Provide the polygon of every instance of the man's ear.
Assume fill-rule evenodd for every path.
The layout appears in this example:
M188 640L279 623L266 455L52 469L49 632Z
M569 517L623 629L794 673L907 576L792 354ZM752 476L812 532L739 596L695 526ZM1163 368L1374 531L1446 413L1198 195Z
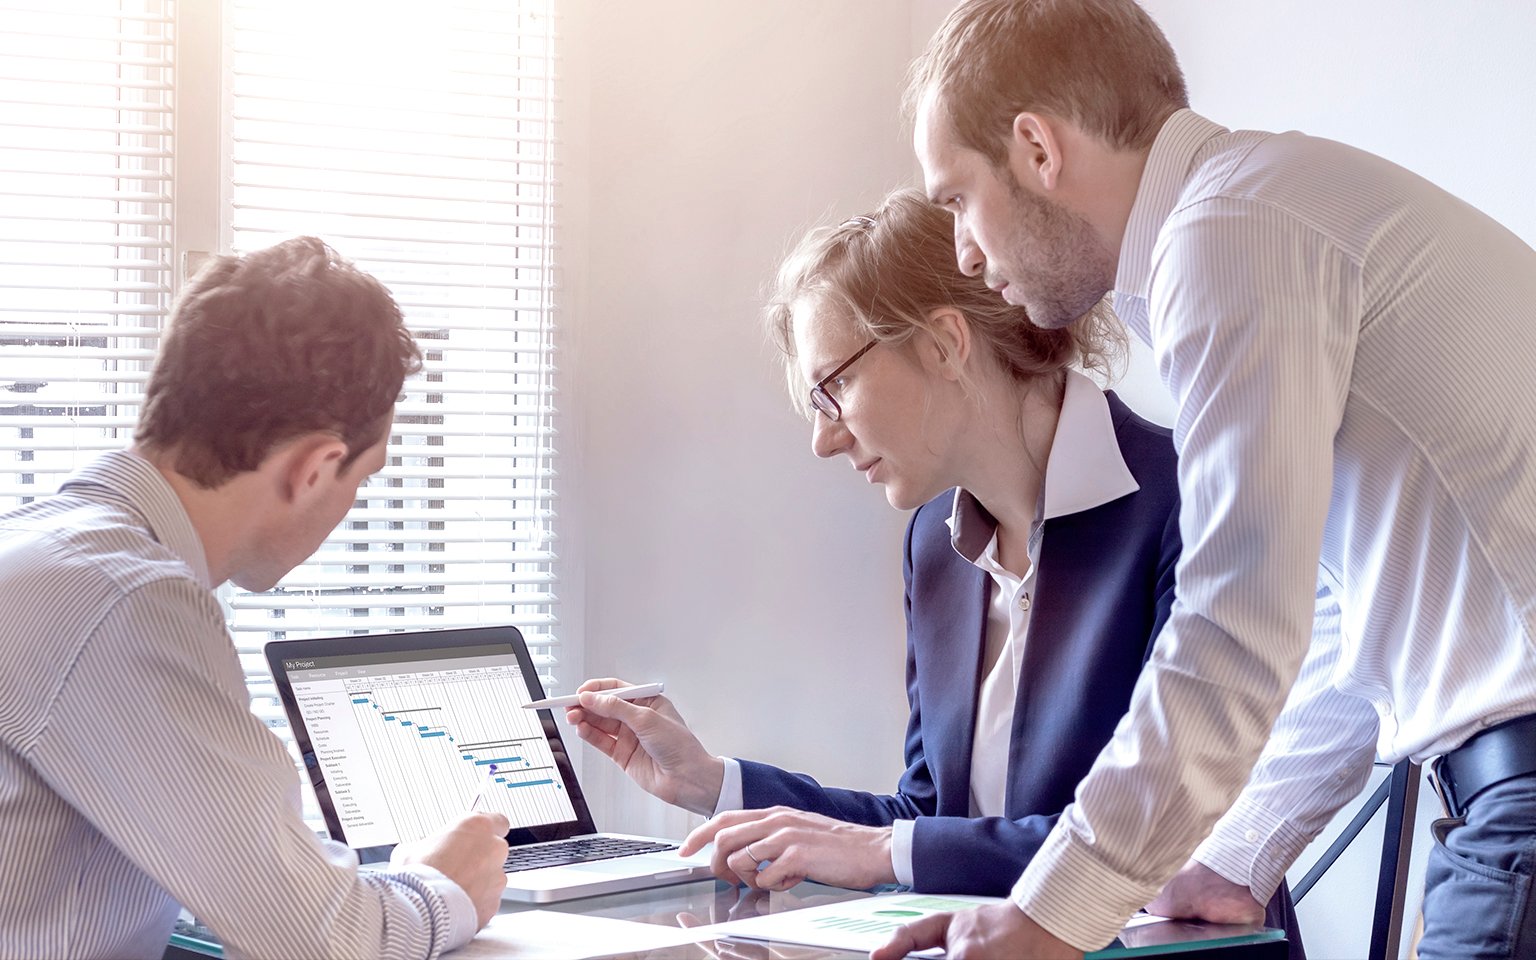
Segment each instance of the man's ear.
M930 311L926 316L928 337L919 337L919 353L926 369L947 380L960 380L972 348L972 334L968 320L957 307L945 306Z
M346 443L333 434L315 433L302 436L291 442L279 454L282 458L280 469L281 492L289 503L298 503L325 489L326 482L336 478L349 453Z
M1009 146L1008 163L1015 177L1023 185L1037 185L1040 190L1049 191L1055 189L1060 178L1063 161L1063 142L1058 129L1059 121L1040 113L1023 112L1016 115L1013 121Z

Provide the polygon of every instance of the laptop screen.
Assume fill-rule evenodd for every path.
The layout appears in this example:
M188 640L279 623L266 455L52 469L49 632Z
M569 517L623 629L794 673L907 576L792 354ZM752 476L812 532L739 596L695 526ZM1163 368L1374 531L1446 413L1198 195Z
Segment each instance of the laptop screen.
M588 830L591 824L558 734L546 712L526 710L521 705L543 695L520 637L512 628L491 628L502 633L489 635L483 630L273 642L267 651L307 767L332 835L354 848L382 848L434 834L471 809L503 812L523 843ZM582 826L579 830L549 832L539 827Z

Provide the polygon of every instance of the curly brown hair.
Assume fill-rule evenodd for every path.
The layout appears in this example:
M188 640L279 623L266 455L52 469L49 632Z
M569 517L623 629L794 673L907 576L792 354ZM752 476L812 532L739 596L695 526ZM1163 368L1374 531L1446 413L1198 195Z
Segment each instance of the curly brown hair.
M243 256L218 256L190 282L177 301L151 375L134 440L145 449L169 454L175 470L204 488L216 488L236 474L256 469L275 446L304 432L332 432L348 445L345 466L383 437L405 378L421 368L421 355L392 296L380 282L344 259L319 239L301 236Z

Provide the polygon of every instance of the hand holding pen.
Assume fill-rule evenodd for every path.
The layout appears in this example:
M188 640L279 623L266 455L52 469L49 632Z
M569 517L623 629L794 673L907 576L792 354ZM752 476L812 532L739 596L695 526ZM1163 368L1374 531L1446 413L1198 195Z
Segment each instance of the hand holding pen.
M595 692L629 701L640 700L656 696L664 692L664 682L645 683L596 690ZM523 709L552 709L579 706L581 690L577 693L542 699L523 704Z
M485 780L482 781L473 798L469 810L471 813L476 811L484 795L485 788L488 782L494 775L497 771L498 767L496 763L491 763L488 767Z
M611 759L644 790L665 801L708 817L718 803L725 770L724 760L707 752L668 698L659 694L630 701L635 686L615 677L585 680L578 689L579 704L567 708L566 719L581 739Z

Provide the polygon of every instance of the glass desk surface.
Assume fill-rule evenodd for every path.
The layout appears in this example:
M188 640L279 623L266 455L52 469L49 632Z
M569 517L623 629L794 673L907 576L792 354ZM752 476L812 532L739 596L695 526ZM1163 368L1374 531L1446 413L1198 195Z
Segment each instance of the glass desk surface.
M771 893L732 887L721 882L710 880L547 904L503 903L500 913L509 914L538 909L670 926L698 926L869 896L869 892L805 882L785 892ZM1215 925L1172 921L1129 928L1108 948L1087 955L1096 960L1174 955L1205 950L1247 948L1255 957L1284 956L1283 932L1252 925ZM650 960L839 960L867 956L863 953L793 944L731 939L720 939L656 950L613 955ZM200 928L179 924L170 945L196 955L221 956L221 946Z

